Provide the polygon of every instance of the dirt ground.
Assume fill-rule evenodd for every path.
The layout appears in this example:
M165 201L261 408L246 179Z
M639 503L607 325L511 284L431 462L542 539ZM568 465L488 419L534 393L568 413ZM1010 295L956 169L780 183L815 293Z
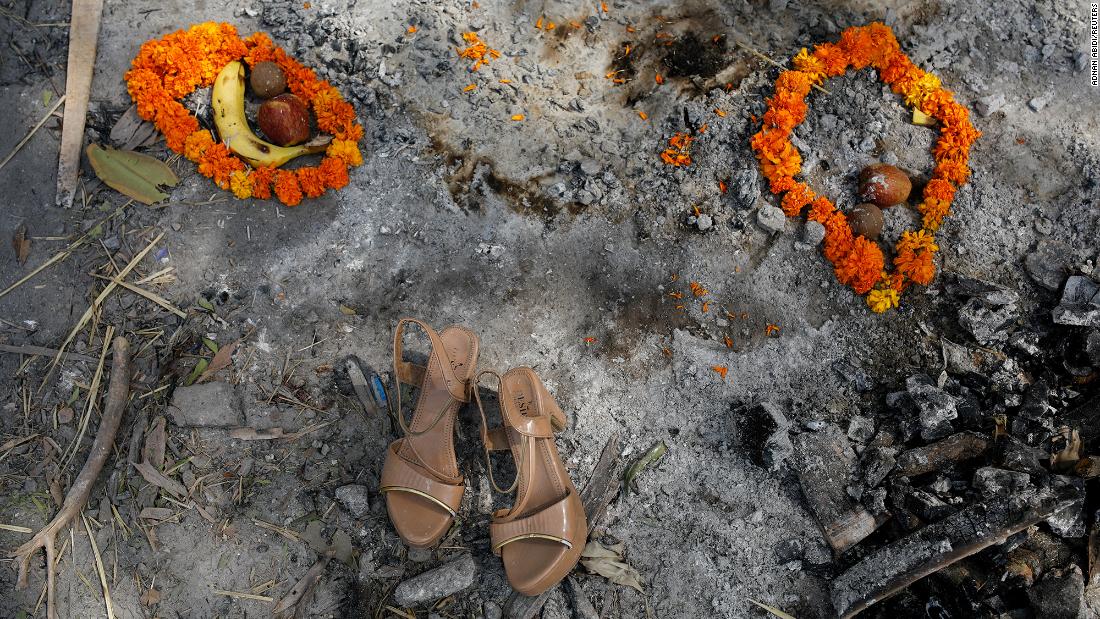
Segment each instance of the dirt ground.
M771 401L785 413L795 434L864 417L879 425L904 414L887 395L906 390L906 378L945 370L943 341L1004 349L1024 375L1037 378L1048 358L1001 341L981 342L959 323L958 277L981 279L1017 293L1011 327L1053 352L1068 336L1049 320L1067 274L1095 275L1100 248L1100 90L1088 84L1086 3L692 1L688 2L573 2L415 1L207 2L106 0L86 139L102 143L130 102L122 77L142 42L201 21L229 21L244 35L260 29L346 93L365 128L364 165L353 170L349 187L289 209L271 201L237 201L183 161L173 163L182 181L160 205L131 204L95 179L86 162L74 209L53 206L60 119L48 121L0 171L0 288L9 286L91 228L93 241L0 299L0 345L59 347L113 270L164 233L133 279L172 269L146 286L187 314L184 319L127 290L112 293L68 349L93 359L66 359L48 373L51 357L0 352L0 442L36 436L0 453L0 523L37 529L52 516L51 481L65 489L83 462L100 413L93 411L74 458L60 456L78 437L107 324L128 335L137 353L132 403L86 512L101 554L115 617L265 617L318 557L317 549L334 539L351 555L328 566L305 616L390 616L395 585L456 555L471 553L478 569L474 585L437 603L411 608L417 617L499 617L510 593L500 562L489 550L488 518L509 499L490 494L473 409L462 411L458 434L460 464L469 479L461 520L442 547L426 556L408 553L389 523L377 486L386 445L399 434L387 418L363 413L343 369L349 354L387 372L393 326L402 315L468 326L480 336L482 368L534 367L572 420L557 442L574 480L582 486L610 435L619 433L628 463L661 440L669 453L637 477L633 491L617 497L593 537L625 544L625 560L642 574L644 594L578 570L580 591L607 617L759 617L755 599L801 617L833 617L828 584L855 557L834 558L799 489L796 463L772 471L753 462L737 422L739 406ZM838 283L798 219L775 231L761 225L760 211L773 204L748 145L778 70L734 42L739 41L779 61L873 19L889 23L914 63L937 74L970 110L981 136L970 155L973 172L940 235L940 274L931 286L906 292L899 311L878 315ZM909 123L909 110L866 70L830 81L797 133L806 176L844 208L855 204L855 174L873 160L891 161L919 179L930 175L934 130ZM0 156L6 156L65 90L67 3L0 0ZM239 341L231 366L215 375L216 410L256 429L279 427L298 438L242 442L171 407L198 360L213 355L203 338L223 347ZM65 536L57 582L61 617L107 615L89 537L81 525ZM167 418L167 461L174 476L198 491L187 502L159 498L128 463L159 416ZM0 616L43 616L43 561L34 561L29 588L16 590L14 565L0 564ZM706 124L688 168L671 168L657 158L671 134ZM474 74L453 50L470 29L503 55ZM1061 368L1050 376L1065 407L1096 392ZM887 210L886 244L919 221L914 209ZM556 591L542 617L581 616L572 595ZM626 84L605 78L624 45L635 47ZM982 416L1013 409L1025 388L982 401ZM24 224L33 243L22 266L6 242ZM657 43L658 31L703 46L676 56ZM368 489L366 505L349 505L336 490L352 484ZM0 528L0 548L14 548L30 536ZM173 510L164 522L138 517L148 506ZM690 281L709 288L707 307L690 295ZM887 602L867 614L906 614ZM558 23L554 31L534 28L540 18ZM144 152L168 158L162 141Z

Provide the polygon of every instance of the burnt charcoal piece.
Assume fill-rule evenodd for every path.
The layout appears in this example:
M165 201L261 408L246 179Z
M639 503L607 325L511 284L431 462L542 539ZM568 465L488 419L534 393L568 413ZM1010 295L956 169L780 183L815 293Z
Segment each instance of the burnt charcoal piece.
M740 436L740 444L748 450L750 458L754 464L776 472L793 452L793 446L789 437L790 423L776 404L764 403L735 407L733 411Z
M941 470L958 462L979 457L985 454L989 447L989 440L983 436L974 432L963 432L948 437L929 445L908 450L897 457L897 474L903 476L914 476Z
M1029 474L992 467L981 467L974 473L972 485L983 497L991 497L997 495L1005 495L1019 492L1027 488L1031 483Z
M831 597L836 611L842 619L847 619L920 579L994 544L1034 524L1067 507L1080 498L1074 488L1028 490L1022 493L974 504L941 521L923 528L870 554L833 581Z
M1047 619L1084 619L1086 615L1084 596L1084 578L1079 567L1073 565L1066 569L1047 572L1027 593L1036 617Z
M997 440L994 462L998 463L1002 468L1025 473L1042 473L1046 470L1041 466L1040 460L1046 457L1042 450L1031 446L1011 436L1004 436Z
M833 424L826 424L822 431L804 433L795 438L795 447L799 464L797 471L803 493L810 508L823 530L826 540L837 553L841 553L871 534L879 524L867 510L853 501L846 490L856 468L856 456L842 429Z
M934 385L926 376L917 375L907 378L907 392L918 410L922 438L926 440L934 440L946 437L953 432L952 421L958 417L957 404L956 398Z
M1060 304L1053 311L1052 316L1055 323L1064 325L1100 327L1100 284L1085 276L1072 276L1066 281Z

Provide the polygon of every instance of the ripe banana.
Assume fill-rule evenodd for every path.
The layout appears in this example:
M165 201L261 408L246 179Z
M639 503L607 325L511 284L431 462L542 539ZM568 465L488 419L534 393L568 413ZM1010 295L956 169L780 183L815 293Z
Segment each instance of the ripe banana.
M251 129L245 115L244 97L245 89L245 71L241 61L232 61L225 66L215 80L212 92L212 106L215 124L221 139L229 149L241 157L254 167L278 167L299 156L324 151L328 144L328 140L311 142L297 146L287 147L279 146L260 139Z

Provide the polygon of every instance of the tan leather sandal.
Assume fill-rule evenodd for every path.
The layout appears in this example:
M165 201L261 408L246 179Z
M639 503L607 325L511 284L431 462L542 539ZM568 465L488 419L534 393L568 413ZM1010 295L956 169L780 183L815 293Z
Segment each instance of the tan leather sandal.
M451 325L438 334L423 321L403 317L396 327L393 344L396 404L396 415L405 435L389 445L381 477L380 490L385 496L390 519L403 541L411 547L424 548L434 546L448 531L460 506L465 487L456 462L453 433L456 414L462 404L469 401L469 391L478 356L478 338L471 330ZM425 367L404 361L402 354L402 338L406 324L415 324L425 331L431 343L431 352ZM412 421L407 424L401 408L401 382L420 389Z
M480 372L473 388L482 421L481 432L486 451L486 463L492 485L499 493L517 492L513 508L495 511L490 526L492 551L502 558L509 583L516 591L529 596L539 595L562 580L576 565L587 538L587 523L582 503L557 451L553 434L566 428L567 418L532 368L520 367L508 371L503 377L491 371ZM497 377L499 384L499 398L503 425L490 431L476 385L486 373ZM510 450L516 464L516 477L509 489L501 489L493 478L489 451Z

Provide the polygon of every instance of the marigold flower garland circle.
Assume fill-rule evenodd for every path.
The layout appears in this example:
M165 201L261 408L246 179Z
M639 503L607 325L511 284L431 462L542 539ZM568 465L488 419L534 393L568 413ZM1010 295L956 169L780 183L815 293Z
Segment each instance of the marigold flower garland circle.
M164 134L168 147L197 164L199 172L239 198L269 199L273 195L288 206L296 206L305 197L316 198L329 189L338 190L349 183L348 168L362 164L362 157L357 144L364 134L354 109L331 84L318 78L315 72L293 59L264 33L258 32L242 39L231 24L206 22L144 43L125 76L127 87L141 117L151 122ZM251 168L211 134L180 101L197 88L210 86L222 68L231 61L242 60L250 66L263 61L274 61L286 74L288 90L308 102L320 130L333 136L320 165L287 170L264 167Z
M768 100L762 128L750 142L773 194L782 195L781 207L789 217L798 216L809 206L808 219L822 224L827 229L822 253L833 266L838 280L866 298L868 307L879 314L897 306L900 294L911 284L929 285L935 275L934 255L938 249L934 236L949 211L956 192L969 178L968 158L971 145L981 135L969 121L969 111L944 89L937 77L918 68L901 49L890 27L877 22L844 30L838 42L817 44L812 53L804 48L793 58L794 69L783 71L775 82L775 95ZM875 242L854 234L846 216L827 197L816 195L806 183L793 178L801 172L801 156L790 140L792 130L804 121L807 110L806 97L814 85L845 73L849 68L862 69L870 66L877 70L879 78L910 105L940 122L940 135L932 151L935 166L917 209L922 215L922 229L904 232L896 246L892 269L888 269L883 251Z

